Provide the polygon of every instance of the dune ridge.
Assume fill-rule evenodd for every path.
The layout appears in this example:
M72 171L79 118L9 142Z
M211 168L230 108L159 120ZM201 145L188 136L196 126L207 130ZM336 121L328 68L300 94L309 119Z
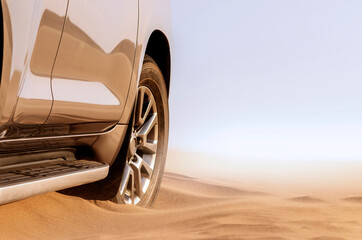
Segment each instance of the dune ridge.
M321 199L310 196L301 196L299 197L289 198L289 200L298 202L311 203L318 203L325 202Z

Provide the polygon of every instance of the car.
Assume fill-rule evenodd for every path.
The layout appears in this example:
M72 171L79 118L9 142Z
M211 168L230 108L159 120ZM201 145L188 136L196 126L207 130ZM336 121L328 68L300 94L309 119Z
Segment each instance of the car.
M11 0L1 0L3 43L0 95L0 204L8 203L46 192L57 191L90 199L111 200L117 203L150 207L155 201L163 175L167 152L169 125L169 115L168 98L170 89L172 45L170 1L166 0Z

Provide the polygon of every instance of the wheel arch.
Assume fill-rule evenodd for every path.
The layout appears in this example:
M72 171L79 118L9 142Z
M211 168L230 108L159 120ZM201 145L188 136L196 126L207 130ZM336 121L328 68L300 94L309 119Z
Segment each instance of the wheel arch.
M139 16L137 42L132 76L127 98L122 116L119 121L119 124L129 124L129 117L133 109L134 102L136 95L136 91L140 76L145 55L148 55L155 60L162 73L164 78L168 97L173 88L171 88L172 80L171 82L173 62L173 49L174 44L173 41L172 28L171 5L171 0L139 0Z
M171 60L170 45L168 40L165 34L159 30L154 30L150 36L147 45L145 53L154 59L161 71L164 77L165 82L167 90L167 95L169 95L170 88L171 66Z

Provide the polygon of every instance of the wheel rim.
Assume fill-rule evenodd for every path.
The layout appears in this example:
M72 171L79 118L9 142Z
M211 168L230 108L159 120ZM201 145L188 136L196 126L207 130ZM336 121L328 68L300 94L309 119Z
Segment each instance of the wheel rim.
M151 179L155 167L158 138L158 118L156 102L150 89L144 86L140 86L138 89L138 94L134 116L132 129L127 156L127 159L123 173L120 189L120 194L124 203L129 204L133 204L135 205L139 203L149 187Z

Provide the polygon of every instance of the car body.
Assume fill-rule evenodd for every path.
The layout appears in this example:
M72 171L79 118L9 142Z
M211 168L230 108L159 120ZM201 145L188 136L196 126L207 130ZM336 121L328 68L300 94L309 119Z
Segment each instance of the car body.
M3 26L3 56L0 95L0 166L7 168L12 165L28 163L47 159L51 156L73 153L75 157L79 156L83 159L106 164L112 168L122 147L126 143L125 139L137 96L137 88L145 55L152 57L157 64L163 75L168 94L170 83L171 59L171 26L170 3L166 0L56 0L2 0ZM13 192L14 197L3 201L0 194L0 202L4 203L47 191L58 190L98 180L99 179L56 182L49 185L45 182L41 189L38 187L26 194L18 194L19 189Z

